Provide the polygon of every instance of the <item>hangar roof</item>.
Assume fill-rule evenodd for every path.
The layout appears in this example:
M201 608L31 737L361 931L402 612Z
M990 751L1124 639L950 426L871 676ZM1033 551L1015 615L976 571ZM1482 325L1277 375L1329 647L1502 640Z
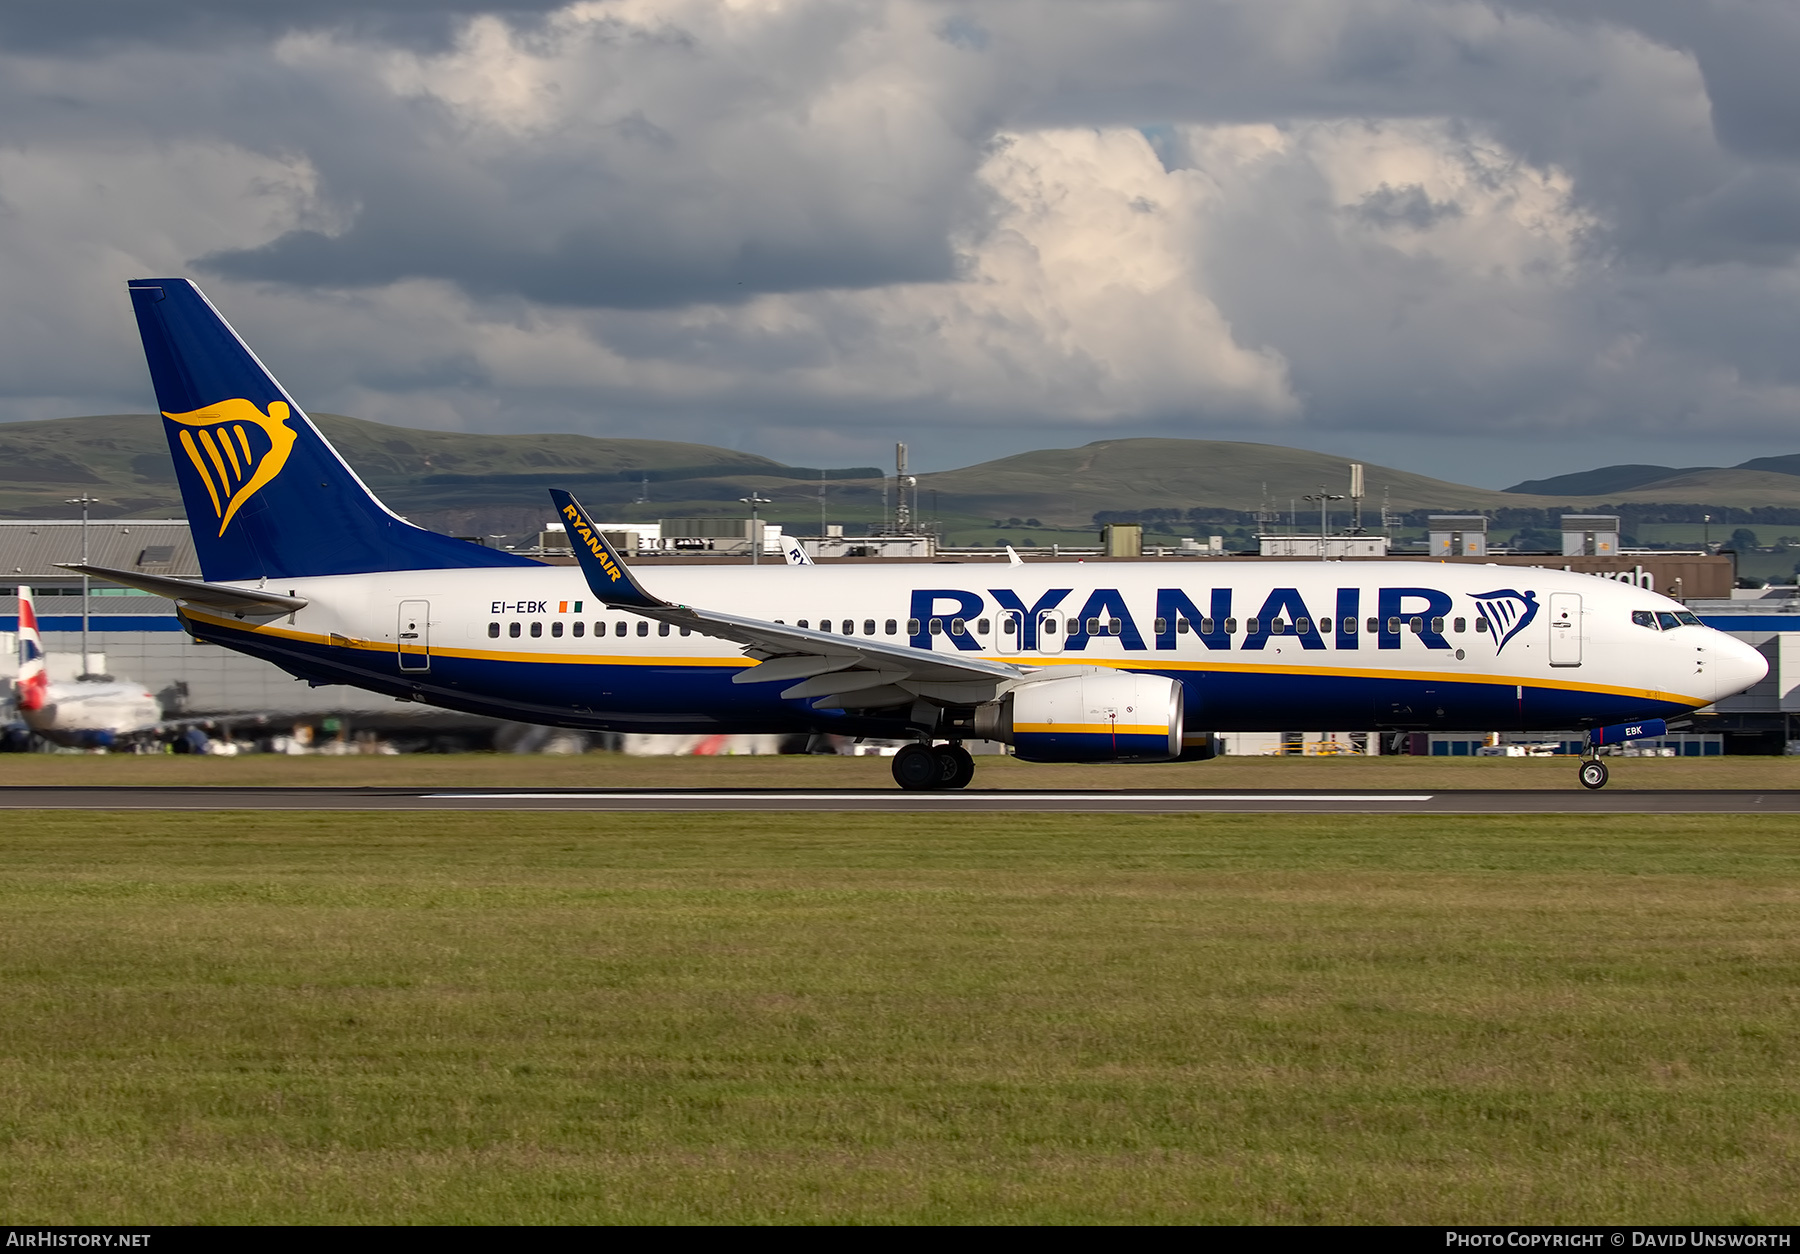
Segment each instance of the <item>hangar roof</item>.
M89 563L151 574L198 578L200 572L191 534L185 519L112 519L91 521L87 528ZM0 583L79 581L79 577L59 568L57 563L81 562L83 549L81 520L0 520Z

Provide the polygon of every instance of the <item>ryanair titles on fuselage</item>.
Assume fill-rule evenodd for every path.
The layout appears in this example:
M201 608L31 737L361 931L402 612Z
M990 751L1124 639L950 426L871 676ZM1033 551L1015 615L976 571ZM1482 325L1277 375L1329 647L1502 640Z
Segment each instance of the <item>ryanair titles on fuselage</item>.
M1078 600L1073 588L1049 588L1029 604L1012 589L989 589L994 604L1017 615L1021 649L1036 650L1048 642L1045 636L1066 626L1060 651L1083 651L1096 635L1114 639L1125 652L1176 650L1181 635L1192 633L1209 650L1263 651L1273 639L1288 637L1306 650L1362 649L1364 635L1372 635L1377 649L1399 649L1405 633L1430 649L1449 650L1455 647L1444 635L1455 605L1453 595L1424 585L1375 588L1367 608L1374 623L1364 623L1365 589L1338 587L1327 605L1318 593L1311 605L1297 587L1274 587L1258 602L1232 588L1209 588L1204 606L1182 588L1157 588L1148 633L1118 588L1097 588ZM916 589L910 594L910 643L928 649L933 635L945 634L960 651L979 651L985 646L969 632L946 633L943 625L959 619L969 623L985 613L987 602L979 593L958 589ZM1478 633L1492 637L1498 653L1536 618L1539 607L1535 591L1501 588L1473 595Z

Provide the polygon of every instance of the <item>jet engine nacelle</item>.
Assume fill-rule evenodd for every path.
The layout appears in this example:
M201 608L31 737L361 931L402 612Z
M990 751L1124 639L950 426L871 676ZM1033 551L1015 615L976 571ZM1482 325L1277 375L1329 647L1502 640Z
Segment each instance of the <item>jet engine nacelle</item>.
M977 736L1012 744L1019 759L1040 762L1170 761L1183 752L1183 686L1167 677L1126 672L1106 672L1032 681L976 708L972 727Z

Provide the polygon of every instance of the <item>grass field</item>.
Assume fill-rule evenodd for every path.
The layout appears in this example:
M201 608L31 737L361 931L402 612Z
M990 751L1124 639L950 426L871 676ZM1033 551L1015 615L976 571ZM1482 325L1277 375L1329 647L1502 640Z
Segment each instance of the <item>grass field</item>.
M889 758L825 756L747 757L632 757L608 752L574 756L479 754L326 757L259 754L232 758L166 755L0 754L0 785L77 786L174 784L235 786L708 787L893 788ZM1426 757L1322 758L1232 757L1197 763L1072 766L1031 764L1000 756L981 756L973 790L988 789L1437 789L1578 789L1575 759L1430 758ZM1608 758L1612 789L1800 789L1800 757L1739 756L1704 759Z
M1774 819L1055 816L412 814L9 812L0 839L0 1205L12 1223L769 1221L1796 1222L1800 1171L1800 826Z

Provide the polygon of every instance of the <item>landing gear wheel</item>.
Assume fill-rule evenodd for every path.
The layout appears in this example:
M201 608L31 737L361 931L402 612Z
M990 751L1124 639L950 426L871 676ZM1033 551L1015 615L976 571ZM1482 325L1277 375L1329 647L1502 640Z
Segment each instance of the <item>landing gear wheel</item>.
M892 772L896 782L903 790L927 790L940 787L943 771L940 761L931 748L917 744L911 744L900 749L893 759Z
M1583 762L1579 770L1579 780L1586 789L1595 790L1604 787L1608 781L1608 770L1605 764L1594 758Z
M941 771L938 787L948 789L962 789L972 781L975 771L975 765L969 752L959 744L937 745L932 751Z

